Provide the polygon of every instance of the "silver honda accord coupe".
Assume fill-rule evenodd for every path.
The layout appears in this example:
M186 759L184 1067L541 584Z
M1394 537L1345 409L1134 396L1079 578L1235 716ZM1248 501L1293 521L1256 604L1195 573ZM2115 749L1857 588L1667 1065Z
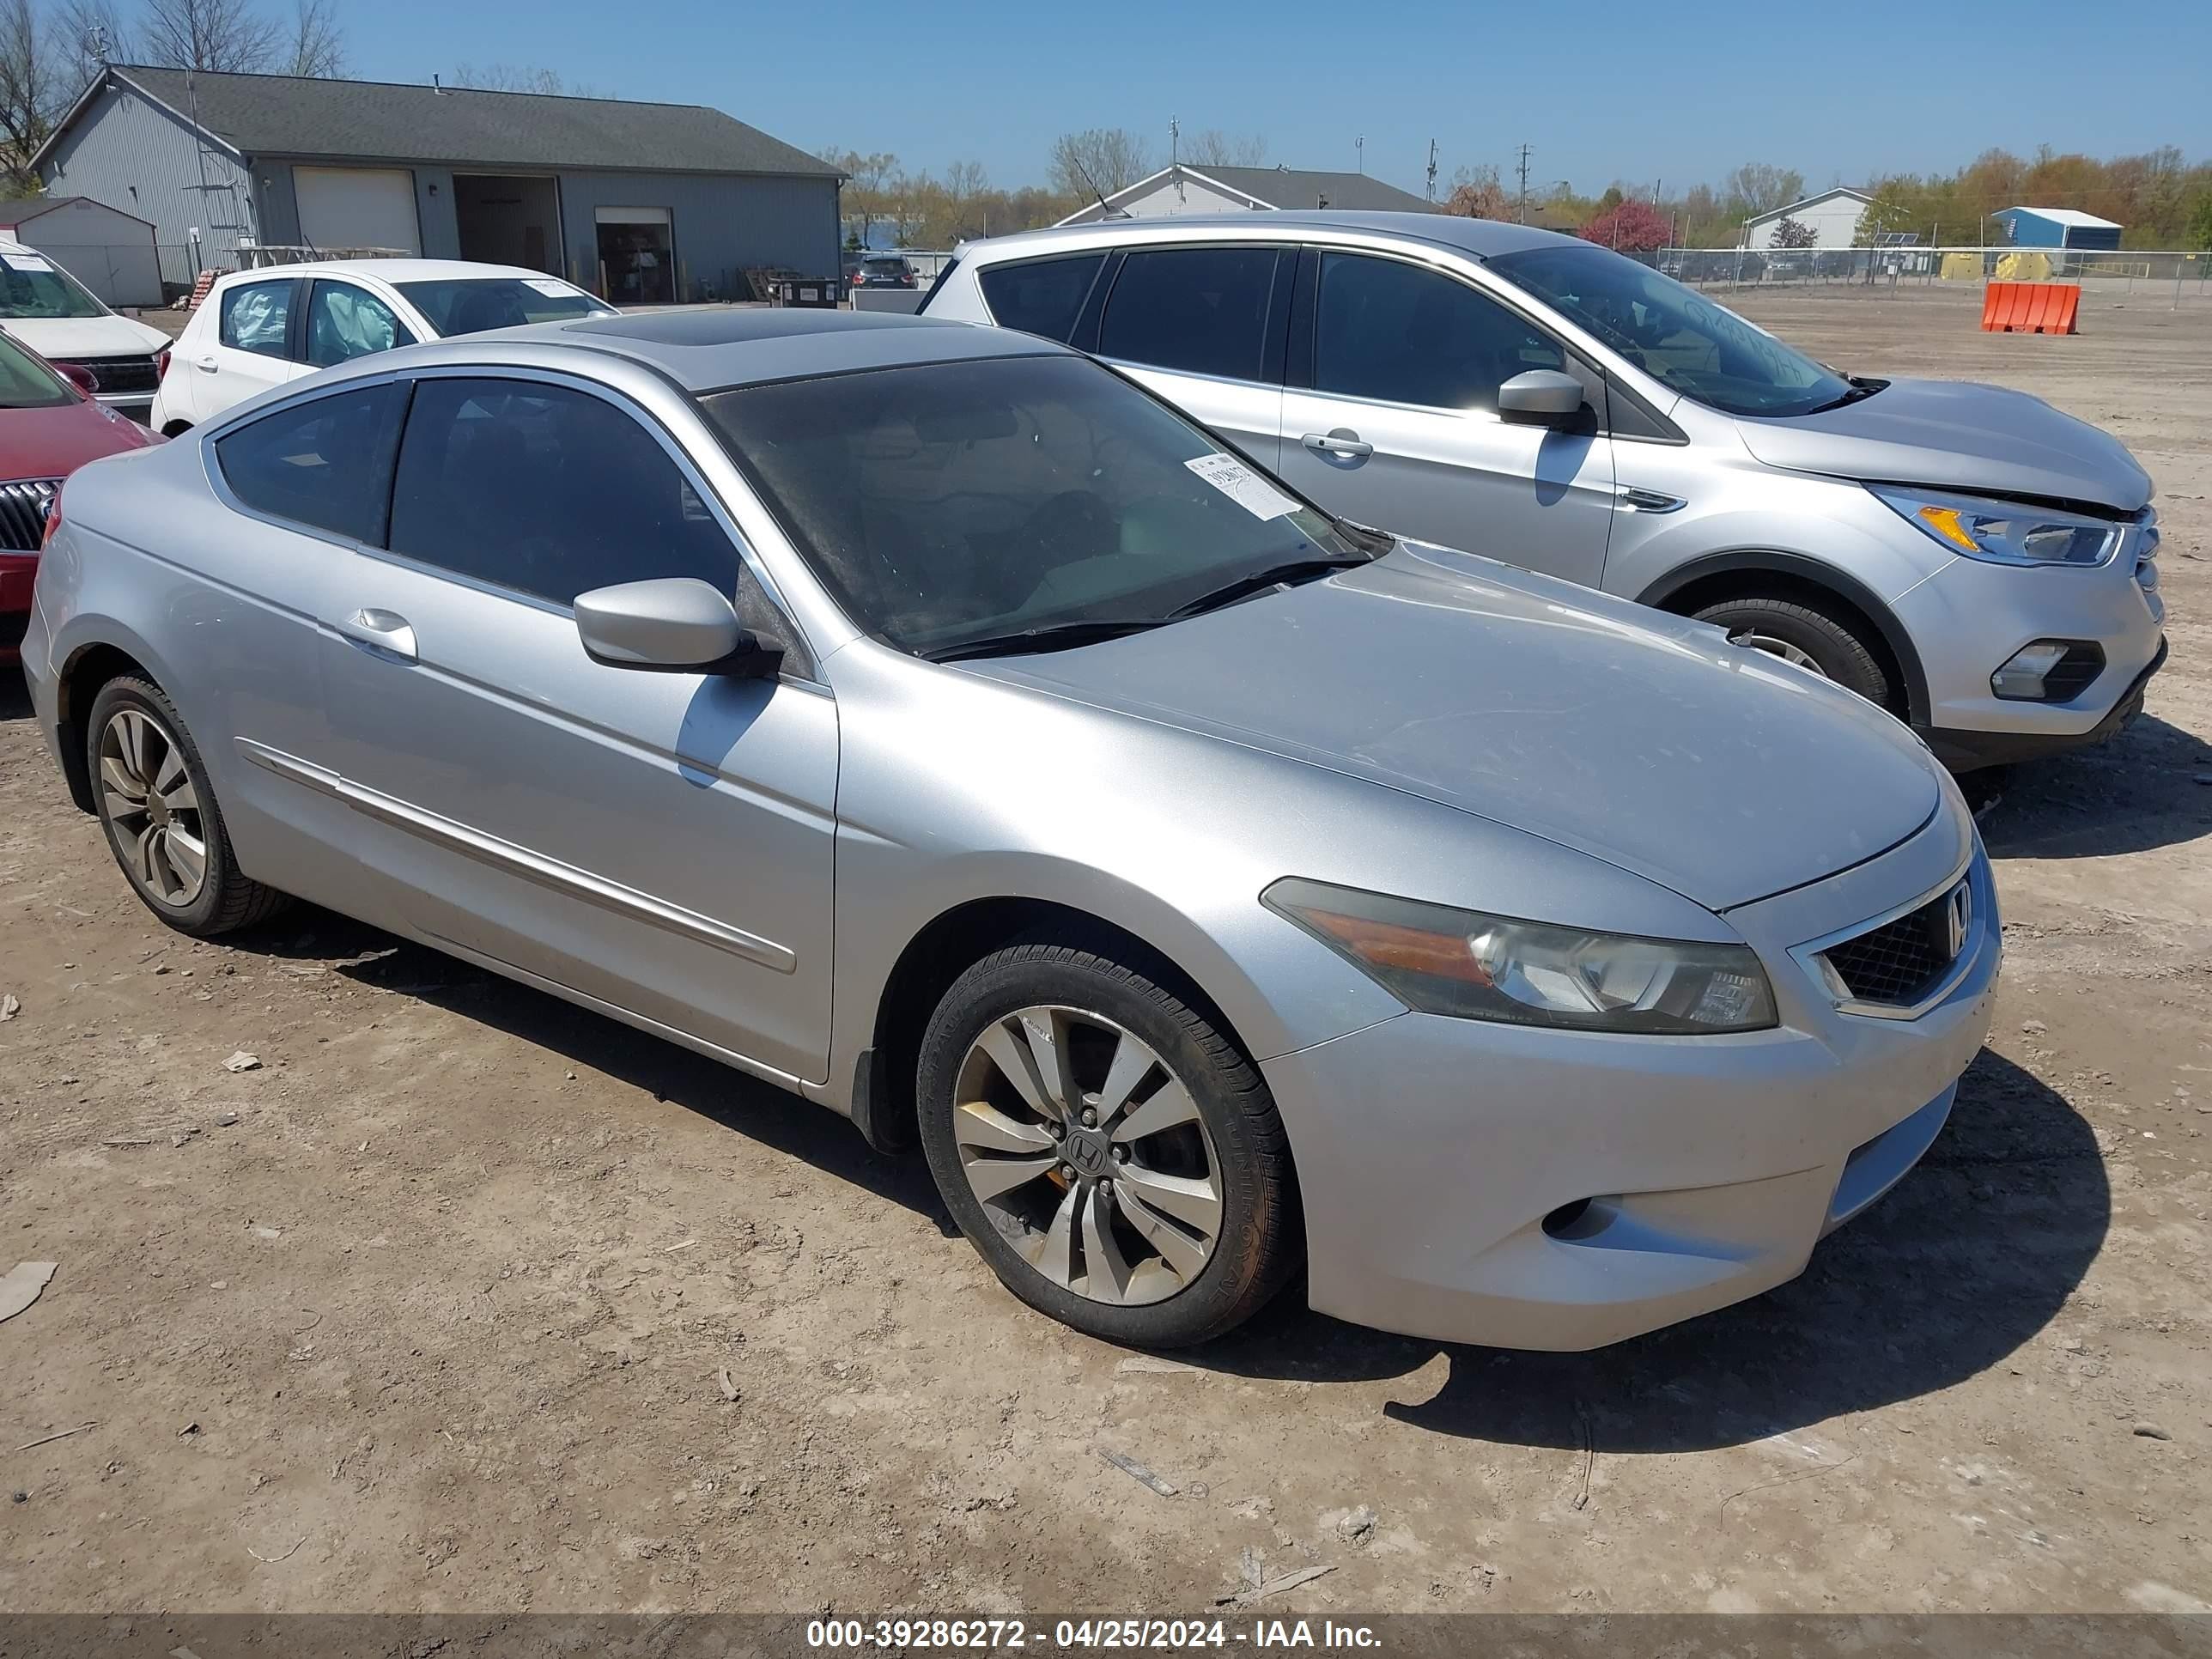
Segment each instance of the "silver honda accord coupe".
M23 653L37 715L79 805L97 816L138 896L173 928L211 936L304 897L673 1040L848 1115L879 1150L921 1144L951 1213L1009 1288L1035 1308L1107 1340L1158 1346L1210 1339L1251 1315L1299 1268L1315 1308L1384 1329L1510 1346L1589 1348L1735 1302L1799 1273L1817 1242L1902 1177L1938 1133L1987 1027L2001 945L1988 865L1956 787L1908 728L1854 695L1698 623L1328 517L1113 370L1033 336L925 319L790 312L625 315L385 353L246 404L167 446L83 468L59 501Z

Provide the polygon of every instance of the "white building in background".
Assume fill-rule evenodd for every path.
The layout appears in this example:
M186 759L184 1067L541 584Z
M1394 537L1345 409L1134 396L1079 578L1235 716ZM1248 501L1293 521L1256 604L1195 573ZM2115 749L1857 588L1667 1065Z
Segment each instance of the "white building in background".
M1817 237L1812 246L1817 250L1849 249L1856 244L1864 214L1872 204L1872 198L1863 191L1838 186L1751 218L1744 225L1741 245L1755 250L1775 247L1776 231L1785 218L1812 229Z
M1141 218L1239 211L1332 208L1364 211L1438 211L1438 204L1364 174L1299 169L1175 164L1105 198L1113 216ZM1066 225L1091 222L1107 216L1096 199L1060 222Z

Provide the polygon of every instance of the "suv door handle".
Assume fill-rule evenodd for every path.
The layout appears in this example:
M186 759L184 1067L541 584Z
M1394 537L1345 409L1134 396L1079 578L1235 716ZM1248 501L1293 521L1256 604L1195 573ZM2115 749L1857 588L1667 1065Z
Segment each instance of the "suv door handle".
M1373 453L1373 444L1361 441L1356 432L1349 428L1339 428L1327 434L1308 433L1302 435L1301 441L1307 447L1316 452L1352 458L1365 458Z
M337 631L352 643L411 663L418 660L417 645L412 626L399 615L382 609L364 608L337 625Z

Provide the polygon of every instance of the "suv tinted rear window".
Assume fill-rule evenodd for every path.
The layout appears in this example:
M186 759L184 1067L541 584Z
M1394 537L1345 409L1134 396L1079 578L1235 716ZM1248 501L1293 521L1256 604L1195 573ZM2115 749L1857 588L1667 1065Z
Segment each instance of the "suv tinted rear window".
M1222 247L1151 250L1128 255L1113 287L1101 328L1099 355L1161 368L1244 380L1260 379L1264 362L1266 325L1278 253L1272 248Z
M1066 343L1106 255L1101 252L988 267L980 272L977 279L993 317L997 324Z

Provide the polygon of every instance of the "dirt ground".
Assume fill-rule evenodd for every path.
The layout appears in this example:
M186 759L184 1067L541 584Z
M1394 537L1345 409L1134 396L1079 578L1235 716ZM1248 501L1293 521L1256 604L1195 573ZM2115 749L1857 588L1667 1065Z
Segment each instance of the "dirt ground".
M0 1028L0 1262L58 1261L44 1297L0 1337L0 1609L1198 1611L1238 1587L1245 1551L1268 1573L1332 1565L1266 1610L2203 1610L2212 1597L2212 1304L2207 1297L2212 1150L2212 307L2096 307L2076 339L1980 335L1966 295L1749 299L1759 320L1851 371L1986 378L2040 393L2119 434L2160 479L2172 657L2137 725L2109 747L2014 775L1984 821L2007 914L2008 964L1996 1027L1932 1155L1885 1203L1826 1243L1802 1279L1752 1304L1591 1356L1522 1356L1378 1336L1281 1304L1251 1329L1182 1364L1126 1354L1043 1322L1005 1295L948 1224L920 1163L878 1159L842 1121L680 1051L326 913L301 912L228 949L168 936L131 899L93 823L68 806L12 673L0 680L0 987L21 1006ZM1104 1460L1131 1455L1176 1490L1164 1497Z

